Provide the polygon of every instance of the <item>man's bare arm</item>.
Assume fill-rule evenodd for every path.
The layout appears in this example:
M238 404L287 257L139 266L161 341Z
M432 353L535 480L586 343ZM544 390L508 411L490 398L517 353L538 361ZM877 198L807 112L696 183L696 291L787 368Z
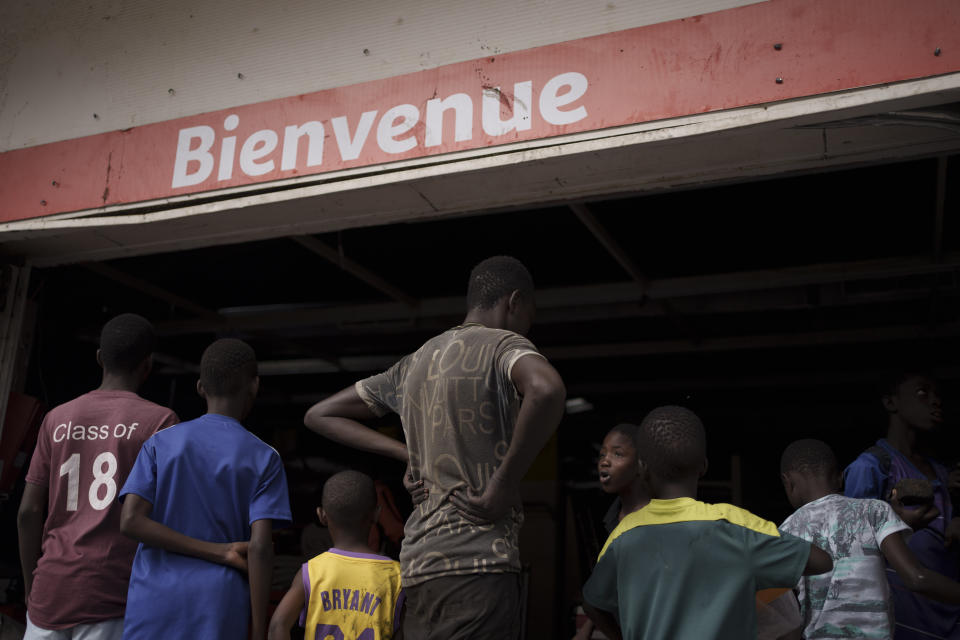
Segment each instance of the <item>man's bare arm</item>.
M251 526L251 536L248 555L252 623L251 628L251 640L265 640L267 631L266 625L267 621L266 615L269 598L273 563L272 520L268 519L262 519L253 522Z
M594 608L584 601L583 605L584 611L597 628L610 640L622 640L621 630L614 616L610 612Z
M522 400L512 439L505 457L496 473L512 484L519 484L532 463L557 428L564 412L566 392L562 379L551 364L539 356L529 355L520 358L514 365L511 373L514 384L522 396Z
M44 511L48 498L48 487L27 482L17 515L20 560L24 577L25 593L25 598L28 598L32 587L33 575L41 554L44 517Z
M243 571L247 570L247 552L248 542L215 543L190 537L174 530L150 518L153 506L149 501L135 494L127 494L124 499L120 525L121 533L147 545L233 567Z
M299 570L293 578L291 586L278 605L269 622L268 635L268 640L290 640L292 627L298 619L306 604L306 596L303 584L303 578Z
M354 386L350 386L317 403L308 410L304 418L304 423L307 428L336 442L358 449L406 462L408 458L407 448L404 444L362 424L360 420L370 420L376 417L359 395Z
M904 584L910 590L936 600L951 604L960 604L960 584L922 565L907 545L900 532L886 536L881 544L881 550L888 563L893 567Z
M803 575L817 575L829 572L833 569L833 561L831 557L828 553L816 546L811 545L810 552L807 563L803 571Z
M503 461L491 477L483 493L456 491L451 496L451 501L464 518L473 522L488 522L496 520L505 515L518 498L518 490L520 482L537 456L558 426L564 412L566 391L558 372L544 359L535 355L526 355L517 360L511 372L512 379L522 399L512 438Z

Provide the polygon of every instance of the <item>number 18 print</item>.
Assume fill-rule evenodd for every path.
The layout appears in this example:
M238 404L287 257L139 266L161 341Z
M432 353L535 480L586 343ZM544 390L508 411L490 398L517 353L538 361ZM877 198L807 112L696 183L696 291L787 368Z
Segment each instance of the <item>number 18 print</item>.
M118 466L116 456L111 452L107 451L97 455L93 463L92 471L94 479L88 492L88 500L91 507L98 511L107 508L115 499L117 492L117 485L114 479ZM80 453L74 453L60 466L59 473L60 477L67 476L67 511L78 511L79 495ZM101 486L106 488L105 495L101 498Z

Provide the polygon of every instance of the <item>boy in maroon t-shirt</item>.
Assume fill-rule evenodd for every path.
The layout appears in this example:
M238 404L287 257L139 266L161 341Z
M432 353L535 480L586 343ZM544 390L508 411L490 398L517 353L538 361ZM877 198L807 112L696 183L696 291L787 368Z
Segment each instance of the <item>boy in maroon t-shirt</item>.
M153 327L146 319L134 314L122 314L105 323L96 357L103 370L101 387L51 410L44 418L26 479L27 483L18 514L19 546L26 588L28 624L25 640L121 639L128 581L137 544L119 533L120 506L115 499L136 459L143 442L160 429L179 422L173 411L145 400L136 393L150 372L155 338ZM45 506L49 510L45 523L43 517Z

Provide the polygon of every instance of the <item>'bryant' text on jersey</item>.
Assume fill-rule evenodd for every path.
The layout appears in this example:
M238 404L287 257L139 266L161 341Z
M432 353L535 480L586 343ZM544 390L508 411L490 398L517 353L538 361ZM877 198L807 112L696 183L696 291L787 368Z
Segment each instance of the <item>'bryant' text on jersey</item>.
M78 424L74 425L71 421L67 423L61 423L53 430L52 439L56 444L65 440L102 440L112 437L122 439L129 439L140 424L134 421L129 426L119 423L112 427L108 425L92 425L86 426Z
M361 601L361 592L358 588L353 590L346 588L334 588L334 589L319 591L323 611L328 611L332 609L353 610L372 616L383 599L370 592L363 592Z

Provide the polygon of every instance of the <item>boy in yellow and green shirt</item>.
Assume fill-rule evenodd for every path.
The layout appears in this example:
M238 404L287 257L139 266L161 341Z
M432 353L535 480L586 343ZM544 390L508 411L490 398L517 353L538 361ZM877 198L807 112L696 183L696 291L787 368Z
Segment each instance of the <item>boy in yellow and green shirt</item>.
M733 505L701 503L695 499L698 481L707 469L704 427L697 416L683 407L661 407L649 413L640 426L638 450L653 498L645 508L625 516L606 542L593 573L583 589L584 607L595 623L610 639L681 640L753 639L757 637L755 595L761 589L793 587L801 575L824 573L833 567L829 555L799 538L780 534L775 525Z

